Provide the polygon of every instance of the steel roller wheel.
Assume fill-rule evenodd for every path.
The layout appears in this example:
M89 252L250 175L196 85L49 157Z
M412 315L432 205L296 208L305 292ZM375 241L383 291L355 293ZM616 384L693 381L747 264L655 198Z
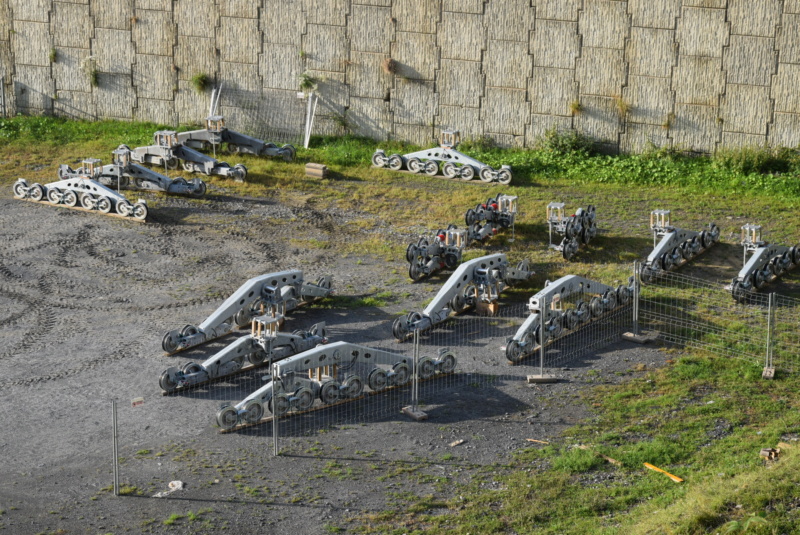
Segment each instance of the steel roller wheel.
M686 260L690 260L692 256L691 242L690 240L682 243L678 248L680 252L682 258Z
M62 197L62 201L66 206L73 207L77 205L78 199L76 193L71 190L65 190Z
M296 150L294 146L289 144L284 144L281 148L280 154L281 154L283 160L287 163L293 161L296 155Z
M662 255L660 259L661 264L663 271L669 271L674 265L673 257L671 253L667 252Z
M415 157L407 159L407 167L410 172L417 174L423 171L423 166L420 159Z
M31 199L38 202L42 200L45 196L45 192L43 186L35 182L30 188L28 194Z
M406 261L411 262L416 258L417 254L417 248L416 244L412 244L414 243L408 245L406 252Z
M458 256L454 253L446 253L444 256L444 262L446 267L451 270L455 270L459 265L459 261Z
M395 319L392 326L392 333L395 338L399 341L406 339L410 331L404 317L400 317Z
M795 266L796 265L800 264L800 246L794 246L790 249L792 262Z
M424 356L419 359L417 366L417 371L419 379L427 379L433 376L435 372L436 367L434 361L430 357Z
M641 265L639 272L639 278L641 283L646 285L652 282L656 278L657 274L657 269L654 268L658 265L657 261L653 266L647 265Z
M83 193L80 197L80 203L81 207L87 209L91 210L96 208L96 200L92 194L87 193Z
M615 290L609 290L604 293L603 297L605 302L604 307L606 311L610 311L617 307L617 296Z
M475 169L470 165L463 165L460 169L459 178L465 181L468 181L473 179L475 175Z
M771 259L770 262L773 274L777 277L781 276L785 271L783 263L781 261L781 257L779 256Z
M702 230L704 231L701 231L699 237L698 237L700 245L704 249L708 247L711 242L712 244L711 239L710 239L706 230Z
M339 384L335 381L331 380L323 383L320 389L319 397L322 402L326 404L330 404L334 403L340 399L340 391Z
M579 245L576 239L569 239L565 238L561 245L563 258L568 261L576 254L579 248Z
M117 202L116 208L116 212L120 215L124 217L128 217L133 212L133 207L129 201L125 200L122 200ZM67 202L65 198L65 205Z
M418 240L417 247L421 249L424 248L428 247L429 243L427 239L423 237Z
M147 189L146 185L147 183L148 182L144 179L139 177L135 177L133 180L134 185L136 189L143 190Z
M474 224L477 220L477 215L475 211L471 208L469 209L468 209L465 215L465 222L468 227Z
M198 363L191 362L184 365L181 370L184 375L190 375L198 373L204 370Z
M372 166L378 168L382 168L386 166L388 162L388 159L383 151L376 151L372 156L371 160Z
M425 274L420 270L416 259L410 263L409 268L409 276L413 282L417 282L423 278L424 278Z
M247 326L251 324L253 313L248 307L237 312L234 317L234 321L238 327L242 328Z
M246 166L238 162L233 168L234 172L233 176L236 181L244 181L247 176L248 172Z
M62 195L60 191L56 188L49 188L47 193L47 197L48 201L52 204L59 204L62 199Z
M301 411L305 411L309 409L313 406L314 401L314 397L313 393L311 389L307 387L302 387L295 392L293 396L295 398L293 402L296 410Z
M14 196L18 198L22 198L25 197L26 189L26 187L24 183L20 181L14 183L12 190L13 189Z
M445 177L450 178L455 178L458 174L458 170L455 165L451 162L447 162L442 165L442 172Z
M707 241L704 241L703 245L707 248L713 245L719 241L720 235L720 229L713 223L709 225L709 229L706 233L706 237Z
M163 336L162 343L162 349L167 353L173 353L177 349L179 341L175 335L174 337L174 332L170 331Z
M223 152L228 155L231 155L238 154L241 150L239 146L234 143L227 143L224 148L222 152Z
M256 350L251 352L246 356L248 361L255 366L258 366L264 363L268 356L266 352L261 349Z
M631 291L627 286L621 285L617 287L616 292L617 301L618 301L620 305L626 305L629 303L631 296Z
M497 174L497 181L501 184L506 185L510 183L512 179L512 172L506 169L501 169Z
M371 370L367 378L367 383L369 387L372 391L379 392L386 388L388 385L388 377L386 371L380 368L375 368Z
M176 390L178 386L178 383L172 380L170 370L172 369L168 369L162 373L159 381L159 385L163 391L168 392L172 392Z
M195 168L194 164L192 162L184 161L180 163L184 171L191 173L194 173L196 169Z
M564 313L562 323L565 328L571 331L576 329L580 323L580 319L574 310L569 310Z
M399 154L394 154L389 157L387 164L389 168L394 171L398 171L402 169L403 165L403 159Z
M525 356L522 348L517 341L513 339L507 342L506 347L505 355L508 361L512 363L517 363L521 361Z
M455 356L449 352L441 356L439 367L440 373L445 374L452 373L455 369L457 362Z
M408 325L416 326L422 319L422 314L419 312L411 312L406 316L406 321Z
M485 166L480 169L479 174L480 180L486 183L492 182L494 179L495 171L489 166Z
M590 228L582 228L582 229L579 236L581 244L588 245L592 238L592 234L591 233Z
M199 332L197 328L198 327L196 327L192 325L187 325L182 328L181 333L180 333L182 337L190 337L198 333Z
M604 312L605 308L601 299L595 296L591 300L589 306L591 313L591 318L599 318Z
M249 424L254 424L261 420L264 415L264 407L259 401L254 399L247 402L244 407L242 417L245 422Z
M400 362L395 364L392 368L394 374L391 378L393 385L398 386L402 386L406 384L410 381L411 377L411 372L410 368L407 363Z
M172 158L168 158L165 162L165 167L169 170L173 170L177 169L179 164L179 160L174 157L170 157Z
M216 416L217 424L223 429L231 429L237 425L238 421L238 414L236 409L232 406L228 406L223 408L218 411Z
M133 217L140 220L145 220L148 214L147 206L143 203L138 203L133 205L132 212Z
M191 183L192 188L190 192L190 196L197 198L203 197L207 191L207 187L204 181L194 178Z
M353 375L346 378L342 385L342 390L346 398L355 398L361 395L363 391L364 387L364 383L358 375Z
M587 323L591 317L591 314L589 306L586 302L580 301L576 304L575 310L581 323Z
M696 256L700 251L702 249L702 245L699 237L695 236L690 240L689 244L689 248L692 256Z
M240 356L230 360L224 365L228 367L227 373L230 374L235 373L241 369L243 365L244 361L244 356Z
M748 292L743 283L737 279L733 279L731 286L731 293L734 300L740 303L744 303Z
M752 276L752 281L753 287L760 290L765 286L767 282L767 278L765 275L764 270L756 270Z
M559 315L550 319L547 323L548 338L554 339L560 337L563 331L563 322L562 317Z
M434 176L439 172L439 167L436 161L432 160L427 160L424 165L424 171L426 175L430 176Z
M100 196L97 200L97 209L102 213L106 214L110 213L112 208L112 204L109 198L104 196Z
M268 408L273 415L273 416L278 417L285 415L289 410L291 406L290 402L288 398L285 394L277 394L272 397L268 403Z
M462 293L457 293L453 297L449 303L450 307L454 314L460 314L467 310L468 306L466 299Z

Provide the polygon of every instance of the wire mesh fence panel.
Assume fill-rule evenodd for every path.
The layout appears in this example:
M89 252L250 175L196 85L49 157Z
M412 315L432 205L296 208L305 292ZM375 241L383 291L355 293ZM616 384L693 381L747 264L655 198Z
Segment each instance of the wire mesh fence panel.
M230 89L223 87L217 112L225 116L227 128L270 142L297 144L301 143L305 127L306 111L306 100L298 98L294 92L284 91L249 91L237 89Z
M800 369L800 329L800 300L782 295L776 295L773 313L773 340L772 363L773 367L786 373L794 373Z
M639 311L639 324L643 330L655 333L665 341L710 352L717 355L763 362L765 357L769 336L769 309L767 296L755 293L740 302L734 300L730 291L719 285L673 272L663 272L655 279L640 286Z

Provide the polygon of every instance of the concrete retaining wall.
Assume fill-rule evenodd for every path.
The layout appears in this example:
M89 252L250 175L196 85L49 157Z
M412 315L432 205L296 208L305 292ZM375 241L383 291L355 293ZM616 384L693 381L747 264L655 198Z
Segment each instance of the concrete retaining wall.
M315 132L329 134L354 133L380 139L403 139L429 146L440 128L459 128L465 137L486 136L505 146L531 147L547 128L574 128L597 139L611 150L638 151L653 145L709 153L723 146L800 145L800 4L795 0L303 0L10 0L0 3L0 68L11 113L52 113L74 117L134 119L170 124L197 122L203 119L210 95L197 93L190 80L202 72L229 88L264 95L279 108L295 95L302 72L314 78L322 98ZM234 107L225 112L233 116L245 112Z

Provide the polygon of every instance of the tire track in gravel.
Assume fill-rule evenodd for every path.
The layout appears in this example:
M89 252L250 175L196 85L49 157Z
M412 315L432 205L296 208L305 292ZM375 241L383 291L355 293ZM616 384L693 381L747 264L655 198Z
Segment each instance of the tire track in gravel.
M32 326L22 337L19 343L13 345L0 355L0 360L3 360L18 353L26 351L37 344L52 333L50 332L56 324L56 315L53 309L47 306L41 306L41 298L34 299L21 294L17 294L13 297L23 302L29 307L27 312L31 312L36 316L35 321L29 322ZM42 295L48 295L47 288L47 284L44 278L40 278L38 284ZM15 293L9 291L6 295Z
M0 381L0 390L10 388L16 386L31 386L54 381L74 376L84 372L93 370L102 366L114 363L129 358L134 358L137 356L127 350L123 347L110 353L76 367L65 370L60 372L20 379Z

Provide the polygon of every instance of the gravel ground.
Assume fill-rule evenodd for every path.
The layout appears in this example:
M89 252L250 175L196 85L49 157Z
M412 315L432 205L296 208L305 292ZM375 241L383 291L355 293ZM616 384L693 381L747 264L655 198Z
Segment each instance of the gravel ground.
M221 341L177 357L164 356L160 346L164 331L199 321L248 278L273 271L302 268L308 281L332 273L338 295L366 295L374 288L386 288L398 297L386 305L365 310L314 306L297 311L288 321L289 330L326 320L333 338L391 347L390 321L402 311L416 310L442 279L414 285L407 282L405 261L390 262L369 255L341 258L334 247L307 249L292 245L296 237L333 244L353 239L360 213L321 212L307 205L285 206L267 199L241 199L215 189L208 201L194 202L175 197L161 198L145 224L15 200L9 190L0 192L0 410L2 429L0 448L6 460L0 469L0 530L9 533L207 533L226 529L235 533L328 533L337 525L350 529L349 519L403 506L410 495L452 498L456 485L509 458L512 451L532 445L524 439L550 440L592 413L578 399L582 389L630 378L637 363L656 368L668 357L657 348L619 342L552 370L561 380L556 384L527 386L524 379L534 366L509 366L468 340L451 342L477 374L493 378L472 389L474 377L456 373L440 397L422 389L429 420L417 423L398 413L404 399L390 393L341 419L333 408L304 417L304 425L286 429L280 444L282 455L275 458L270 430L219 434L212 419L219 402L234 399L258 382L257 376L203 389L191 395L162 397L157 383L161 371L177 363L205 358L224 345ZM121 480L133 488L131 496L112 496L110 399L119 399ZM176 479L187 486L161 499L151 497ZM144 397L144 405L132 409L130 399ZM394 234L393 239L409 241L413 237Z

